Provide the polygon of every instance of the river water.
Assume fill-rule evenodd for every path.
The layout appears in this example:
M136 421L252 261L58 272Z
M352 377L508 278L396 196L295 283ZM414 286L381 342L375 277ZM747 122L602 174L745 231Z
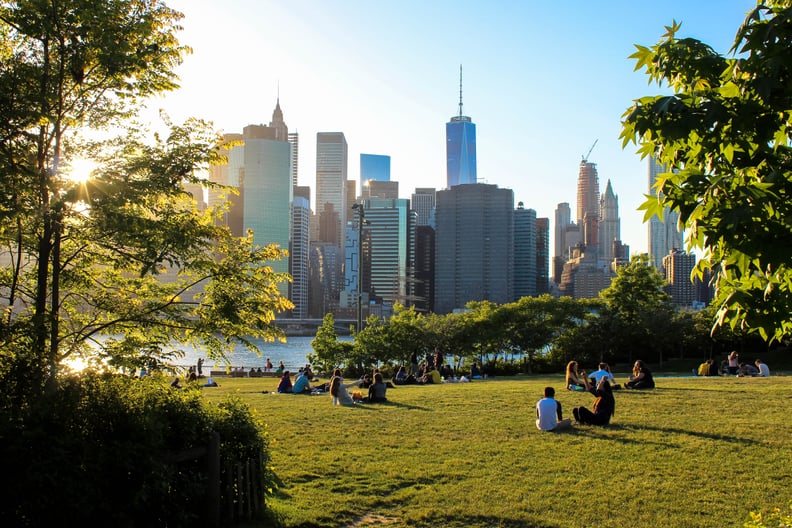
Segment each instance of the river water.
M232 367L243 367L247 369L260 367L263 371L268 357L276 368L281 360L288 370L294 371L308 363L307 354L312 353L311 342L315 336L295 336L287 338L287 343L274 342L270 343L260 340L253 340L261 350L261 357L247 350L239 344L228 358ZM204 373L210 370L225 370L225 364L208 359L204 350L184 347L185 356L175 361L176 364L185 366L196 365L199 357L204 358ZM339 340L352 340L346 336L340 336Z

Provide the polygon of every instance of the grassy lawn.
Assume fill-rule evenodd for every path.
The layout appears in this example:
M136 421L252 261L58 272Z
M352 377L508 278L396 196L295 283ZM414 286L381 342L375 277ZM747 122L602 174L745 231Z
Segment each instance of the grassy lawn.
M574 406L592 406L593 395L564 391L562 376L527 377L497 378L470 383L388 389L389 404L332 407L329 396L298 396L261 393L275 390L276 379L219 379L220 388L203 390L209 400L235 393L257 411L267 422L275 472L284 484L268 502L287 527L385 526L514 527L710 527L741 526L750 512L786 506L792 497L792 425L788 416L792 397L792 378L659 378L655 391L616 391L616 416L609 427L576 426L570 433L544 433L536 430L534 406L546 385L554 386L567 418Z

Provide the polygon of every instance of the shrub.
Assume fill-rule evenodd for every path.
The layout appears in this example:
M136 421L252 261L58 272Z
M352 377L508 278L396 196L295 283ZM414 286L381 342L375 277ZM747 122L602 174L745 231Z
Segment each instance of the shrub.
M792 528L792 503L789 504L789 512L785 513L778 508L777 508L766 514L751 512L750 514L751 520L743 524L745 528Z
M219 432L221 459L262 456L262 463L268 461L266 437L261 426L242 403L230 400L213 407L203 402L198 387L176 390L169 387L166 378L135 379L117 375L87 373L60 379L57 389L34 402L17 422L4 422L0 428L7 481L14 483L0 501L0 516L16 526L60 525L66 519L75 524L117 526L164 526L175 527L199 524L205 510L207 491L206 458L179 461L179 454L206 446L213 431Z

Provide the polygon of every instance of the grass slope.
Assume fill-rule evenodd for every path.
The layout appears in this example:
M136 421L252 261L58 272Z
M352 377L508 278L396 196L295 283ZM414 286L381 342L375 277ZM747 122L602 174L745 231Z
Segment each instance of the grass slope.
M550 376L490 379L471 383L400 387L388 390L389 404L332 407L329 396L298 396L261 393L275 390L277 379L220 379L220 388L203 390L209 400L235 393L257 411L268 425L274 469L284 485L268 503L287 527L387 526L508 527L708 527L741 526L750 512L786 506L792 496L791 468L792 426L788 417L792 385L789 377L755 378L659 378L655 391L617 391L616 416L609 427L577 426L569 433L544 433L536 430L534 406L546 385L554 386L568 418L574 406L592 406L592 395L561 390L563 378Z

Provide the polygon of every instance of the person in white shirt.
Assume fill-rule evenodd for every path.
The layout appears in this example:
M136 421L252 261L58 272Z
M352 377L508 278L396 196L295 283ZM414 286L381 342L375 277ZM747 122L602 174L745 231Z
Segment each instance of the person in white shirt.
M561 403L554 399L555 390L551 387L544 388L544 398L538 401L536 405L536 422L537 428L543 431L557 431L571 428L571 419L563 419Z
M759 372L758 376L763 377L769 377L770 375L770 371L768 365L767 365L759 359L756 359L755 362L756 367L758 368Z
M595 371L588 374L588 378L594 378L594 385L598 384L602 378L606 378L612 386L615 381L608 364L604 362L600 362L598 365L598 370Z

